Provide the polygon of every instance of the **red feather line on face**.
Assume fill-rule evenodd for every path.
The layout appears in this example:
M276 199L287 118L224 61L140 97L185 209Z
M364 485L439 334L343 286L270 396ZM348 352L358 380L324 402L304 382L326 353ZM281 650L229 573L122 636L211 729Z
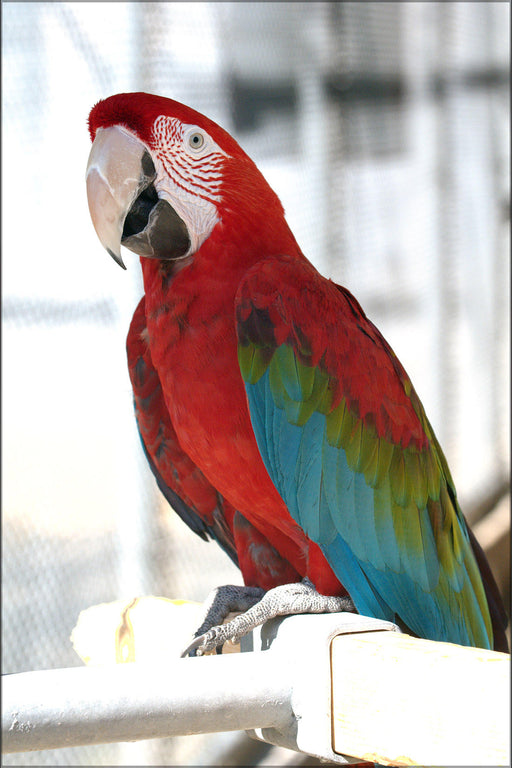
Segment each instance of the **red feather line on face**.
M153 126L153 143L155 155L161 160L167 173L176 185L188 193L197 196L214 204L220 201L221 195L222 171L226 158L223 153L214 151L206 156L193 157L183 151L183 140L184 134L183 125L176 119L163 116L158 117Z

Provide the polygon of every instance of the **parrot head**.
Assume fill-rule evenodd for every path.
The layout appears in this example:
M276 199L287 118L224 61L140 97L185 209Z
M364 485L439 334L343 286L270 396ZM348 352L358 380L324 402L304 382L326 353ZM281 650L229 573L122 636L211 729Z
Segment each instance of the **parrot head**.
M90 214L100 241L114 259L124 268L120 250L121 244L141 256L165 260L184 260L196 253L218 224L234 217L241 217L241 210L249 204L252 217L263 216L271 210L284 214L280 202L252 161L230 135L214 122L193 109L170 99L145 93L127 93L112 96L97 103L89 114L89 131L93 142L87 166L86 182Z

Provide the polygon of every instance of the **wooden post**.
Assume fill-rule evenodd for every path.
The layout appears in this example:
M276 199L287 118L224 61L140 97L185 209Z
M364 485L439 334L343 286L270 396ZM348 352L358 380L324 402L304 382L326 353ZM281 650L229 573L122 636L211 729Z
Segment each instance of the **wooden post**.
M334 752L386 765L440 765L493 766L510 764L509 738L510 732L510 657L506 654L419 639L393 632L337 635L332 642L332 666L333 746Z

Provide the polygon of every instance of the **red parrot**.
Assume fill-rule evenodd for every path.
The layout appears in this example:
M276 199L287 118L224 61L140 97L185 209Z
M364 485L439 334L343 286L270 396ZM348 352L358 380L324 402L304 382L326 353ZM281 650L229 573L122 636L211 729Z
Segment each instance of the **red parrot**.
M389 345L348 290L321 276L302 252L286 222L281 203L251 159L225 130L193 109L169 99L144 93L118 94L95 104L88 119L92 145L87 172L88 207L101 243L121 266L120 244L140 255L145 294L135 312L127 343L137 420L145 452L161 490L182 519L200 536L213 536L241 569L245 584L252 588L245 604L262 619L270 615L257 607L272 605L274 615L288 611L279 601L281 596L290 610L340 610L348 605L363 614L391 621L420 637L506 651L506 613L485 557L461 513L447 462L408 376ZM195 647L205 650L243 632L240 622L202 634Z

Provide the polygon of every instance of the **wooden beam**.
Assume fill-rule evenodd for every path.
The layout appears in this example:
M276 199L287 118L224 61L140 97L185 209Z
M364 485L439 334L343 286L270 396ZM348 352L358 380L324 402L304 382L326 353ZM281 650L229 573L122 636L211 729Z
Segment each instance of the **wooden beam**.
M332 664L333 748L335 752L386 765L439 765L494 766L510 764L509 732L510 728L510 655L419 639L397 633L370 633L336 636L332 642Z

